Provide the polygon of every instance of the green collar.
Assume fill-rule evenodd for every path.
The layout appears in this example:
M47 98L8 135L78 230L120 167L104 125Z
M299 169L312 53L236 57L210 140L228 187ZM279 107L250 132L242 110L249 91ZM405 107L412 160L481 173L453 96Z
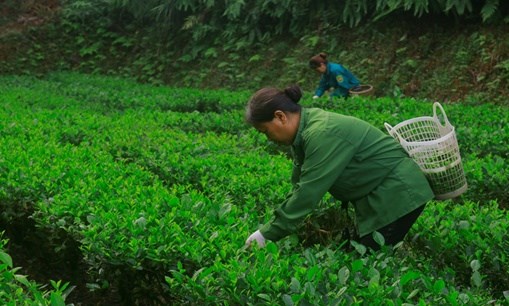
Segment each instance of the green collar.
M302 133L304 130L306 126L308 115L308 110L302 107L300 115L300 120L298 130L292 145L294 147L300 146L302 142Z

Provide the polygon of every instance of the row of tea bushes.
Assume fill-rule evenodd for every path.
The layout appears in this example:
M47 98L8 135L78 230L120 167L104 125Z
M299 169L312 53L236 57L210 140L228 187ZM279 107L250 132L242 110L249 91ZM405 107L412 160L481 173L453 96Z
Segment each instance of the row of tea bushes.
M165 143L169 143L167 130L179 129L191 134L212 132L236 135L238 143L246 148L255 146L270 149L263 137L257 136L253 129L246 130L247 126L242 121L242 115L239 110L221 114L211 113L197 113L157 112L147 109L133 109L106 116L74 106L66 99L56 96L47 96L45 102L30 106L25 104L12 102L6 106L6 116L11 120L16 108L21 112L34 113L45 121L54 123L45 125L48 130L44 134L54 133L53 126L59 126L59 142L77 145L84 142L90 145L95 142L100 146L107 142L108 149L114 156L128 161L135 160L159 175L166 181L174 181L173 177L168 177L168 171L163 171L161 167L175 168L165 155L168 149ZM479 201L490 199L497 199L502 207L506 207L509 200L505 188L509 178L507 163L503 163L504 157L498 154L480 150L474 153L462 149L463 163L470 187L467 193L469 199ZM40 96L39 92L27 94L25 89L18 92L12 89L2 97L5 101L17 101L21 96L31 101ZM382 122L391 120L391 114L378 113L378 118L369 111L371 106L367 106L361 115L371 122ZM506 140L496 136L509 134L497 131L492 133L491 141L496 145ZM386 106L388 99L377 99L379 109L391 109ZM144 135L146 129L160 131L153 141L148 141L155 136ZM415 105L421 110L429 105L422 103L410 102L405 105ZM150 145L150 156L139 151ZM116 133L122 133L122 139L108 139ZM504 112L496 112L499 122L505 122L501 117ZM369 105L365 101L356 99L357 107L362 103ZM464 143L476 143L475 139L467 142L460 139L460 145ZM4 133L11 129L21 128L19 125L5 129ZM56 108L57 117L54 113L54 106L60 104L62 108ZM24 105L21 109L12 104ZM142 159L138 158L141 154L145 155ZM404 117L413 117L409 113ZM194 183L202 178L195 178ZM106 135L104 140L100 135ZM494 148L494 152L501 151Z
M139 84L126 79L93 75L84 75L60 72L51 74L42 79L27 76L13 77L0 77L0 87L4 94L12 90L26 90L35 94L31 96L17 97L23 102L50 107L61 107L78 106L82 109L91 109L98 112L119 111L130 109L148 109L161 112L172 111L183 113L197 111L203 113L209 112L220 113L243 110L252 92L234 92L223 90L204 90L189 88L181 88L161 87ZM383 123L386 121L393 125L404 120L419 116L429 116L433 114L432 101L417 101L413 99L388 98L366 99L360 96L346 100L310 99L313 93L305 92L301 103L305 106L319 107L360 117L384 129ZM488 104L472 106L458 103L452 104L442 103L451 122L456 127L460 135L465 134L465 149L486 147L499 146L509 137L505 131L509 117L506 108ZM60 97L57 104L50 103L46 97L56 96ZM116 104L122 104L122 108L115 108ZM471 137L475 138L475 142L468 141ZM500 153L506 154L505 146ZM203 104L205 109L201 110L199 104Z
M506 107L485 104L473 106L458 103L452 104L439 102L443 106L449 121L455 128L461 153L465 155L476 154L480 157L491 154L504 158L508 156L507 144L509 140L509 133L507 129L509 122L509 112ZM393 126L406 120L418 117L433 117L433 101L417 101L413 99L398 99L388 98L366 99L356 97L345 101L338 101L331 105L322 101L312 100L308 105L331 109L341 113L358 117L368 121L387 133L384 123L386 122ZM442 119L442 113L438 110L437 115Z
M128 135L130 127L143 125L147 128L161 131L178 129L188 133L221 133L234 135L240 138L249 137L251 141L245 142L246 146L264 147L270 152L277 152L276 148L267 145L264 139L254 136L255 132L243 122L243 103L238 103L246 97L240 94L236 97L232 92L224 96L222 102L226 108L221 113L211 112L190 112L162 111L150 103L144 103L137 106L130 102L143 92L148 100L157 101L159 96L150 94L151 89L156 92L165 90L165 96L187 92L199 93L205 97L209 95L215 99L221 96L222 92L152 87L133 83L129 81L89 76L82 76L71 74L55 74L45 81L27 78L5 78L7 81L0 85L3 94L0 99L4 101L8 118L20 110L16 105L22 105L23 112L36 113L60 127L60 142L78 145L82 142L94 142L103 130L112 130L111 124L116 124L117 129L124 129ZM483 105L472 107L459 104L444 105L453 126L455 124L467 180L471 183L467 194L469 199L481 202L492 199L497 199L501 207L506 208L509 202L505 187L509 181L508 164L503 162L507 156L506 146L509 136L505 129L509 121L509 112L502 108L489 105ZM417 101L380 98L375 101L358 98L354 98L346 101L340 100L331 105L315 100L304 100L303 104L311 106L330 107L336 111L360 117L383 129L383 123L387 122L394 125L404 120L421 115L432 115L432 104ZM77 84L86 84L87 91L83 94L91 94L115 88L133 108L121 110L110 109L107 104L98 107L93 97L85 101L78 100L79 96L66 95L61 93L67 90L81 90ZM129 160L139 155L138 141L122 144L122 140L106 140L115 144L111 154L119 154ZM155 156L145 157L142 162L160 176L162 167ZM187 100L183 98L172 103L184 107ZM54 125L47 125L49 133ZM53 110L58 111L58 116L53 115ZM55 79L58 86L49 81ZM71 86L71 81L76 81L75 86ZM65 86L59 92L59 86ZM159 156L164 159L164 153Z
M30 279L25 275L19 274L20 267L14 267L13 260L9 254L5 252L7 240L3 238L3 232L0 232L0 304L8 306L28 305L53 306L64 306L66 297L72 292L73 287L67 283L63 284L59 281L51 281L52 288L38 284Z
M156 113L177 112L183 116L183 121L171 120L170 127L180 126L191 131L192 121L201 121L193 127L196 132L219 129L236 133L249 128L242 120L243 111L251 93L245 92L233 92L222 90L203 90L188 88L178 88L160 87L138 84L133 81L111 77L84 75L68 73L52 73L42 80L29 77L0 77L0 89L5 99L23 104L49 108L61 108L78 107L83 110L92 110L97 113L105 113L112 114L129 110L149 110ZM472 106L457 103L452 104L442 103L450 121L456 129L462 153L467 154L475 153L481 156L489 154L507 157L509 136L506 129L509 123L509 113L506 108L488 104ZM432 101L421 102L410 99L388 98L368 99L357 97L345 100L310 99L311 93L304 93L301 105L312 107L319 107L361 118L384 130L384 122L394 125L410 118L433 115ZM195 113L189 117L184 113ZM204 116L203 120L196 119L200 116Z
M61 142L60 130L54 116L59 116L57 111L36 113L20 112L21 116L2 116L9 124L4 127L0 145L0 165L2 169L0 195L5 220L22 216L35 219L40 230L54 234L53 243L72 238L80 243L85 260L95 272L98 286L117 281L116 273L125 274L122 270L161 271L152 277L163 279L164 273L181 261L186 262L186 268L192 270L215 259L216 254L228 255L222 247L223 241L230 241L240 247L247 233L259 223L257 214L250 214L256 204L254 199L269 181L260 182L257 176L271 173L278 160L287 165L285 157L271 159L266 152L257 150L245 151L231 135L198 134L190 135L179 131L146 129L151 125L131 126L131 134L127 125L117 126L115 122L91 141L83 141L78 145ZM172 163L160 167L167 180L165 186L158 176L139 165L142 157L160 153ZM131 148L138 150L141 154L117 154L115 141L120 141L129 153ZM199 184L214 197L209 199L197 192L191 182ZM231 236L230 228L239 228L238 236ZM251 183L253 189L245 190L246 182ZM272 173L273 178L282 179L278 173ZM133 140L134 146L125 146ZM164 152L158 148L164 143ZM218 182L213 175L221 176ZM281 199L283 195L273 193Z
M475 258L476 279L487 280L474 286L465 279L465 267L472 263L467 250L449 248L450 258L461 258L459 262L448 260L439 265L434 264L437 256L408 242L396 251L388 250L371 254L356 245L357 254L343 251L338 240L327 240L310 248L296 243L295 236L261 250L241 248L247 235L270 217L272 208L280 202L289 189L288 180L291 164L284 155L271 155L262 136L235 121L240 118L241 110L221 114L238 129L217 133L188 129L175 122L180 116L189 122L196 121L196 126L222 126L221 117L202 117L194 113L178 113L140 106L130 109L105 109L87 108L82 100L59 95L56 84L44 97L44 82L35 81L32 85L10 88L0 86L6 94L0 96L0 203L3 219L23 216L35 219L39 230L55 235L55 249L66 247L58 244L63 238L77 241L81 246L83 259L90 268L90 287L100 289L116 282L126 283L125 291L136 295L135 303L153 296L171 302L199 304L221 302L236 304L256 303L331 304L348 301L352 304L472 304L501 303L505 300L490 273L505 260L488 262L484 253ZM432 203L425 211L426 216L440 215L449 220L458 220L455 215ZM507 252L481 237L466 235L474 246L488 244L507 259ZM440 234L432 231L421 233L422 245L429 245ZM129 97L129 88L113 79L110 85ZM477 204L466 200L467 206L452 204L466 214ZM352 107L371 104L365 100L345 102ZM507 223L507 213L498 209L497 220ZM380 117L385 121L393 115L381 112ZM82 75L85 84L95 78ZM502 233L497 231L493 234L503 239ZM98 80L91 88L100 87ZM214 118L215 122L199 123ZM151 87L139 86L148 92ZM468 242L457 238L459 244ZM486 222L487 217L476 220ZM78 85L80 76L75 76Z
M233 109L243 109L249 97L247 92L239 93L223 90L216 90L206 91L189 88L174 88L143 85L127 79L91 75L87 76L70 73L52 73L42 80L27 76L17 77L0 77L1 87L24 89L35 93L39 93L38 97L31 101L21 97L21 101L33 104L36 102L57 107L59 106L43 101L48 97L59 95L66 105L78 105L83 109L93 110L97 112L108 113L133 109L149 109L157 111L174 111L183 113L190 112L210 112L219 113L228 112Z
M243 250L242 245L245 237L258 223L253 201L242 204L229 202L227 194L212 200L189 190L182 192L177 184L167 189L149 173L132 163L116 163L110 155L94 151L90 148L79 148L69 145L63 147L33 140L23 145L24 151L2 152L5 162L2 166L10 174L16 169L23 179L16 181L14 176L2 181L6 191L28 189L21 193L29 196L31 191L37 190L42 199L34 203L34 212L32 216L45 231L57 233L64 232L80 242L84 259L93 271L97 288L127 276L131 270L150 274L149 282L158 282L165 275L173 301L196 303L230 302L239 303L283 302L288 303L332 304L347 300L353 303L393 303L410 302L432 304L450 303L454 304L485 303L491 299L484 288L477 290L466 289L438 270L432 269L431 260L403 248L401 253L389 251L367 255L359 246L360 254L343 252L339 247L317 246L311 249L301 249L290 240L282 241L280 250L275 243L263 250ZM17 148L12 138L10 143L2 143L2 147ZM6 193L6 198L13 199L13 194Z
M453 271L436 269L432 258L423 257L403 244L393 249L385 248L381 251L374 253L367 252L362 246L356 244L357 252L345 252L337 245L321 246L317 245L311 248L301 249L286 241L278 244L269 243L265 249L257 250L244 250L226 261L217 261L211 266L205 267L191 274L186 273L181 266L174 270L172 276L166 279L171 288L182 293L181 304L214 304L227 303L237 304L320 305L479 305L491 303L497 305L503 305L503 298L498 300L491 298L484 288L472 288L459 286Z
M450 270L450 273L462 283L470 284L474 288L490 288L495 295L509 301L509 212L499 209L498 203L494 201L487 202L481 204L469 201L461 203L456 203L448 201L434 203L433 208L428 210L412 229L416 235L411 246L414 250L420 250L430 259L437 270Z
M462 160L468 184L468 189L465 196L471 200L483 203L488 199L496 199L502 209L509 209L509 194L507 191L507 187L509 184L509 164L505 161L508 160L498 155L488 154L484 156L480 156L474 153L475 154L464 154Z
M44 143L76 151L99 152L94 154L109 155L116 163L135 164L154 175L168 186L176 185L189 186L194 190L199 190L210 196L228 189L230 196L236 200L243 200L262 197L266 201L280 202L285 195L275 195L275 199L259 192L265 187L259 186L258 177L262 175L266 177L268 184L275 186L282 184L289 187L288 177L291 165L283 156L276 155L272 158L267 158L270 153L262 147L267 143L264 137L252 129L242 134L234 135L229 133L195 132L186 132L168 127L167 119L175 118L174 113L164 113L169 116L155 115L148 111L144 112L136 111L114 116L105 116L77 109L50 110L46 109L35 110L16 105L8 105L0 116L6 122L0 132L5 137L4 142L11 138L16 144L10 145L18 148L29 147L36 148ZM16 143L22 139L33 143Z

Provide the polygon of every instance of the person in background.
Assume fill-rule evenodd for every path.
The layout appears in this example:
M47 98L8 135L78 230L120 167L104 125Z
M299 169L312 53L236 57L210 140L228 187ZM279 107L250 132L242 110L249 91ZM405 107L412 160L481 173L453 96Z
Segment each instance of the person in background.
M309 62L309 67L319 73L321 76L318 86L313 97L315 99L319 98L327 91L332 88L332 91L329 97L343 97L347 98L349 95L349 90L360 85L360 82L350 71L340 64L329 62L325 53L320 53L312 57Z
M294 85L282 90L268 87L258 90L250 99L247 106L245 118L248 123L270 140L279 144L290 146L293 157L292 189L286 199L275 211L271 220L249 236L245 243L247 247L255 241L261 247L265 246L266 240L277 241L296 231L305 217L313 211L327 192L340 201L352 203L357 223L357 241L375 250L380 248L373 238L372 232L377 231L383 235L387 245L394 245L403 239L424 208L426 203L435 197L426 178L414 160L410 158L400 144L379 129L360 119L315 108L305 108L298 104L303 94L299 86Z

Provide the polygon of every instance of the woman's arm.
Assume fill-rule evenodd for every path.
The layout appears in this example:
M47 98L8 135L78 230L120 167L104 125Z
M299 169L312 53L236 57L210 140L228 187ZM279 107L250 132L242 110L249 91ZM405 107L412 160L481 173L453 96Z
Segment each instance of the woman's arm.
M325 75L322 75L318 86L316 90L315 91L315 96L321 97L324 93L330 87L326 78Z
M269 240L276 241L295 231L305 217L314 210L316 206L346 167L354 155L356 148L353 144L337 136L322 136L316 135L310 137L309 143L306 145L305 152L306 157L302 166L297 184L295 184L291 194L274 213L274 216L271 221L263 226L260 230L264 237Z

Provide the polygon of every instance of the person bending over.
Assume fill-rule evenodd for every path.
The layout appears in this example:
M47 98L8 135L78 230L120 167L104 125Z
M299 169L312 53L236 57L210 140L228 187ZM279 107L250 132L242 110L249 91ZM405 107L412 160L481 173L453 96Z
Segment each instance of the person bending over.
M321 76L318 87L316 89L313 98L315 99L320 97L327 91L331 90L330 97L342 97L346 98L349 97L349 90L359 86L360 82L350 71L340 64L329 62L325 53L321 53L312 57L309 62L309 67L319 73Z
M249 236L246 241L246 245L251 245L255 240L259 246L265 246L266 240L277 241L296 231L305 217L313 211L327 192L340 201L352 203L357 223L357 241L375 250L379 249L379 245L374 241L372 233L378 230L384 237L387 245L393 245L403 240L405 236L424 208L426 203L435 197L427 180L417 164L393 138L374 126L360 119L315 108L304 108L299 104L302 94L300 87L294 85L282 90L268 87L258 90L250 99L246 108L245 120L253 127L273 142L291 147L293 158L292 189L287 198L274 212L272 219Z

